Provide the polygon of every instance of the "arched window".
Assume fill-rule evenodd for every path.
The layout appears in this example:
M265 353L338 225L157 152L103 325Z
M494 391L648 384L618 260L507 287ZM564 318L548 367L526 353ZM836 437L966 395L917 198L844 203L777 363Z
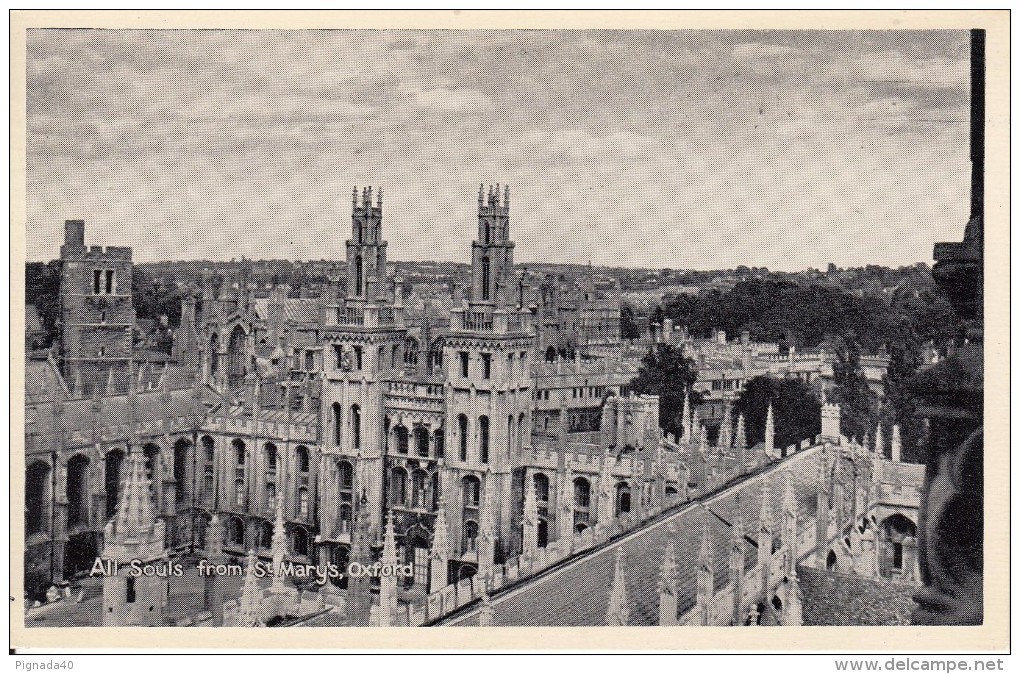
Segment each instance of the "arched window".
M358 244L363 243L363 228L361 222L355 222L354 226L355 234L355 238Z
M272 443L266 443L264 447L264 456L266 468L267 471L276 471L277 465L277 447Z
M443 427L434 431L433 436L433 442L435 450L435 454L437 458L443 458L445 453L445 436Z
M409 433L407 428L403 425L399 425L394 429L397 441L397 451L402 454L407 454L409 450Z
M215 443L212 437L206 435L201 438L201 440L205 462L211 465L215 460Z
M463 545L464 552L473 552L477 551L478 525L474 520L468 520L464 522L463 536L464 540Z
M390 492L391 505L404 506L407 501L407 495L406 491L407 485L407 472L402 468L397 467L391 471Z
M409 367L413 367L417 364L417 360L419 348L419 343L414 337L409 337L405 340L404 347L404 364Z
M463 506L470 507L478 508L480 500L480 480L475 476L468 475L464 477L462 481L462 486Z
M355 257L355 295L362 295L363 283L363 261L361 255Z
M345 491L349 491L353 489L353 482L354 470L352 464L346 461L341 461L337 464L339 481L339 489Z
M308 519L310 512L309 493L307 487L300 487L298 490L298 510L299 516L303 519Z
M515 434L515 418L512 414L507 417L507 437L506 446L507 456L509 457L514 448Z
M582 508L586 509L590 507L590 484L587 479L579 477L574 480L574 506L578 508Z
M431 507L432 511L438 511L441 497L441 491L439 474L438 472L433 474L431 480L431 490L432 502Z
M305 529L301 527L295 527L293 531L293 547L295 555L304 556L308 556L308 535Z
M391 352L391 361L390 365L391 369L396 369L398 362L398 355L399 347L393 344Z
M526 418L524 413L520 413L518 418L517 427L517 445L518 449L523 449L526 445L530 445L530 442L526 442L526 434L527 432L525 426Z
M539 502L548 502L549 496L549 480L547 476L541 473L536 473L534 476L534 484L536 493L536 497Z
M246 447L244 442L239 439L232 440L232 445L236 467L240 468L245 465L246 455Z
M917 531L916 526L913 522L902 514L896 513L883 520L879 525L878 536L880 540L879 569L880 575L885 578L894 577L903 572L905 564L904 553L905 542L908 538L916 540Z
M68 526L87 523L88 519L88 485L89 461L88 457L79 454L74 456L67 464L67 478L66 491L68 519Z
M424 457L429 457L429 431L425 426L417 425L414 430L416 450L419 456Z
M630 486L625 482L620 481L616 486L616 515L630 512L631 506L631 493Z
M546 350L545 355L545 360L550 363L554 362L556 359L556 350L553 346L549 346Z
M490 298L490 261L487 256L482 258L481 264L482 268L482 300L487 302Z
M459 453L460 461L467 462L468 435L468 420L465 414L460 414L458 417L458 431Z
M342 408L340 403L336 402L331 405L333 425L333 444L340 447L342 440Z
M235 388L241 385L248 370L248 337L241 326L237 325L231 333L228 345L227 360L227 371L228 383L231 387Z
M245 485L243 479L237 479L235 482L235 505L239 508L243 508L245 504Z
M424 508L429 505L427 495L428 476L424 470L416 469L411 476L411 502L410 504L412 508Z
M481 463L489 463L489 418L485 415L479 416L479 438L480 460Z
M125 455L123 451L119 449L115 449L107 453L105 460L105 482L106 500L105 517L108 519L113 516L116 511L120 496L120 483L121 471ZM30 490L25 493L31 493Z
M218 335L214 333L210 338L208 351L209 365L209 371L211 376L215 377L218 372L219 360L218 356L219 344L219 340Z
M174 457L173 472L178 506L183 506L185 502L189 500L188 495L190 494L191 486L190 473L191 475L191 453L192 445L187 439L180 439L175 443L174 450Z
M355 450L361 448L361 418L360 407L355 404L351 406L351 420L352 442L352 446Z
M309 472L309 464L310 466L308 449L302 445L297 447L295 451L297 468L298 472L305 473Z
M25 489L26 501L25 516L26 536L49 530L49 520L50 467L46 462L36 461L27 468L26 475Z

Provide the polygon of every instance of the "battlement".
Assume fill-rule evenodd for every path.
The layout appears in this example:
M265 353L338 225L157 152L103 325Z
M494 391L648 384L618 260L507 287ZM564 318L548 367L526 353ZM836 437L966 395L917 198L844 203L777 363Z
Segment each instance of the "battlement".
M564 464L576 473L596 474L602 471L603 454L594 451L588 452L562 451ZM555 470L559 463L561 452L551 449L534 447L530 454L525 453L522 458L524 465L551 470ZM608 457L611 474L615 476L630 476L643 473L645 469L645 460L626 456L616 458Z

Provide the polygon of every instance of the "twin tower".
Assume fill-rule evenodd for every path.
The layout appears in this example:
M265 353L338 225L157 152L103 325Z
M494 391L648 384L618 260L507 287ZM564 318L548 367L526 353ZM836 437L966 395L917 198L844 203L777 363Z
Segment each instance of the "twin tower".
M478 235L472 246L472 264L471 299L473 303L503 306L508 303L511 295L509 291L513 268L513 244L509 234L509 213L510 201L509 186L489 186L487 193L483 184L478 191ZM382 237L382 219L383 193L381 187L374 195L372 186L363 188L360 195L356 186L352 194L352 237L346 243L347 263L349 272L348 295L353 298L371 300L381 297L385 290L378 281L386 276L387 243Z

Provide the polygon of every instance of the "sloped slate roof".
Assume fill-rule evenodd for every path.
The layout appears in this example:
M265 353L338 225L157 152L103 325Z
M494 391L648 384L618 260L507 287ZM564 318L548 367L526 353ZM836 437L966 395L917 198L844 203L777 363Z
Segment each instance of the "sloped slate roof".
M283 302L283 320L290 323L316 323L319 318L319 299L285 298ZM256 314L263 319L269 319L270 298L256 298L255 302Z
M671 526L675 526L679 585L678 608L681 613L695 605L697 570L705 512L701 505L692 504L681 508L678 513L647 525L634 535L581 558L520 588L492 597L493 625L510 626L595 626L604 624L612 583L616 548L623 545L627 594L630 604L629 625L658 625L658 598L657 585L663 552ZM730 525L734 517L738 493L745 534L745 569L756 565L757 550L754 543L761 504L762 475L749 479L734 490L712 498L706 503L714 515L709 519L712 532L716 591L728 585L728 560ZM798 506L798 528L803 531L813 527L818 467L817 450L799 454L765 471L771 495L769 501L774 514L773 529L778 534L782 509L782 478L784 470L791 469ZM477 616L471 616L455 624L477 624Z

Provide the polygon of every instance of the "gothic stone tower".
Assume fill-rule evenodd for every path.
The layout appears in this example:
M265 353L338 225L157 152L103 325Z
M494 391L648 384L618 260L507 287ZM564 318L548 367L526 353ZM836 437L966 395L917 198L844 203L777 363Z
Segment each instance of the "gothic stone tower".
M399 375L403 367L403 346L406 335L401 311L395 311L388 290L389 284L385 276L385 242L381 237L381 190L378 203L373 206L371 188L365 188L360 203L355 190L352 223L352 238L347 243L349 267L346 297L331 292L323 302L320 315L323 356L322 434L323 464L319 469L323 479L319 503L324 556L331 553L339 563L349 554L354 521L366 522L376 535L382 533L383 460L386 444L384 401L387 380ZM368 503L372 512L358 513L360 503Z
M386 260L387 242L382 239L382 188L378 191L376 204L372 205L372 187L363 188L360 204L356 187L352 195L352 237L346 242L348 275L348 297L374 300L384 297L387 289L382 282L386 273Z
M472 300L477 303L490 303L503 307L510 301L516 284L512 282L514 244L509 237L509 186L505 187L502 202L500 198L500 187L497 183L494 191L491 185L486 199L484 195L484 185L480 187L478 197L478 239L472 243Z
M130 372L132 349L132 331L135 321L135 312L132 302L132 249L127 247L99 246L85 247L85 223L81 220L66 220L65 225L65 241L61 249L61 262L59 362L64 379L74 387L76 395L91 395L95 392L122 392L126 390ZM112 391L105 390L112 385Z
M500 204L498 186L494 194L491 187L487 204L479 193L479 240L473 243L472 278L472 299L467 308L453 307L450 332L445 338L443 360L447 378L446 421L448 435L445 516L450 525L451 557L458 561L458 566L475 566L483 574L519 540L512 521L511 475L523 447L530 447L531 411L532 406L530 368L535 341L527 315L507 306L505 289L511 281L513 244L508 231L509 190Z

